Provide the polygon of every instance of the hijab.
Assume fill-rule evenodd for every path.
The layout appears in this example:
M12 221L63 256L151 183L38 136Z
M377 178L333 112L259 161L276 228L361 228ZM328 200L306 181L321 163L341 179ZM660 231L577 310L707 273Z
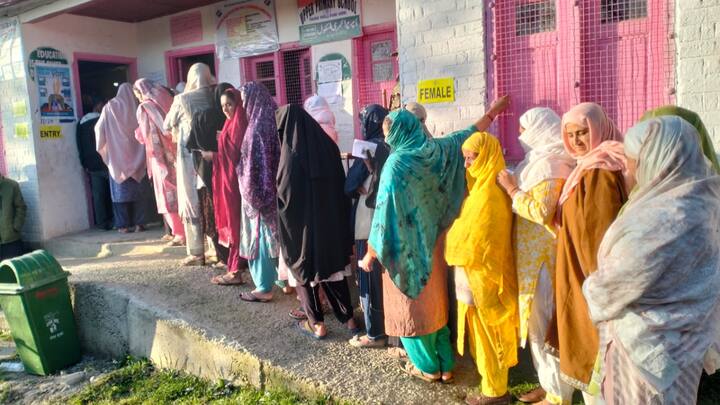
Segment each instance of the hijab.
M377 174L376 178L379 180L379 174L386 159L389 154L388 146L383 143L384 136L382 126L383 121L388 114L388 110L377 104L370 104L364 108L360 113L359 118L361 130L361 135L364 140L373 142L378 144L375 154L370 162ZM360 197L357 193L358 188L364 185L367 178L371 174L365 163L362 159L355 159L348 172L345 185L345 192L349 197L354 198ZM371 185L369 192L374 189L375 193L371 193L372 197L373 206L378 181Z
M707 162L699 143L697 130L688 122L678 116L664 116L644 121L631 128L626 135L625 148L627 155L638 160L637 187L620 214L606 232L598 252L598 269L585 280L583 290L592 320L608 338L617 339L635 366L654 377L652 385L662 393L676 379L687 364L701 363L709 346L717 340L718 292L720 288L720 234L720 179ZM692 339L686 340L681 335L692 333ZM613 321L613 327L609 329L606 321Z
M226 118L222 110L220 99L225 90L232 88L232 85L225 83L221 83L215 86L211 108L195 113L191 122L191 132L186 147L193 152L193 161L196 171L206 185L212 184L212 180L213 162L203 159L200 153L195 150L217 152L218 150L218 132L223 129Z
M338 142L338 135L335 126L335 116L325 98L315 95L307 99L304 104L304 109L317 121L328 136L336 143Z
M119 86L117 95L105 105L95 127L97 151L108 166L110 175L116 183L122 183L131 178L139 182L144 177L146 166L145 148L135 139L135 131L139 126L136 114L138 106L130 84L124 83Z
M564 148L569 155L576 160L577 164L569 176L565 184L559 202L559 206L564 203L582 178L586 171L593 169L602 169L612 171L625 171L626 163L622 143L623 137L613 122L599 105L592 103L582 103L575 106L563 115L561 126ZM589 129L589 150L585 155L579 156L570 145L566 128L567 124L574 124Z
M427 137L432 137L432 135L426 126L427 112L423 105L419 103L415 102L410 102L406 104L405 109L413 114L421 123L422 128Z
M190 68L187 75L187 81L182 92L185 93L189 92L214 85L216 82L208 66L202 63L195 63Z
M720 165L711 139L707 130L698 114L690 110L676 106L668 105L652 110L647 111L639 120L644 121L656 117L671 115L678 116L684 119L696 128L704 155L709 159L716 173L720 173Z
M280 148L275 116L277 106L273 98L265 87L257 82L249 82L242 86L240 91L244 110L247 117L247 127L242 138L241 154L242 158L237 169L239 175L240 189L243 200L259 213L274 220L277 207L276 176L280 152Z
M140 113L144 110L151 122L161 130L164 126L164 119L168 112L173 102L173 96L161 86L154 83L148 79L143 78L135 81L133 89L141 95L142 99L137 112L137 119L140 123L145 119L145 115Z
M554 111L548 108L532 108L524 113L520 118L520 125L526 130L520 135L519 140L526 154L524 159L517 167L519 188L526 192L544 181L552 179L567 179L575 165L575 161L565 150L562 137L561 120Z
M385 141L393 149L382 170L375 211L371 228L369 243L377 253L378 260L386 268L393 283L406 295L412 298L417 297L426 285L432 269L432 256L438 236L457 216L465 191L465 170L460 146L471 133L462 131L440 139L427 138L421 123L410 111L402 109L389 113L392 124Z

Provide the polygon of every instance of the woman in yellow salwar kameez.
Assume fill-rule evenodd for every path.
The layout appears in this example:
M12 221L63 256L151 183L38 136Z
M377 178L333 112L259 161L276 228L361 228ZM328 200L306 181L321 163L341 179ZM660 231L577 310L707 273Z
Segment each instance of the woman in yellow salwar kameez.
M466 160L468 195L463 204L460 216L455 221L447 235L446 258L449 265L455 266L455 280L458 304L458 353L463 354L465 346L465 335L468 335L470 353L475 359L481 379L481 395L471 395L465 400L469 404L509 404L511 400L508 390L508 369L517 363L517 329L518 319L517 310L518 290L512 250L512 213L510 200L496 182L496 177L505 167L501 145L495 137L485 132L476 132L461 146Z

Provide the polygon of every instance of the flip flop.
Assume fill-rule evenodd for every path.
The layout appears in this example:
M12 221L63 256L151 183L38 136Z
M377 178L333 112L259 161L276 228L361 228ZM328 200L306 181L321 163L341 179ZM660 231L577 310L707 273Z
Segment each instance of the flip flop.
M313 339L317 340L321 340L325 339L327 335L317 335L311 327L308 321L301 321L296 324L296 328L303 334L313 338Z
M212 283L218 285L225 286L238 285L242 285L246 283L242 280L242 276L238 277L234 277L230 279L226 278L227 272L225 274L213 277L211 280Z
M249 302L253 302L266 303L271 301L271 299L264 299L257 296L252 292L244 292L239 295L239 298L243 301Z
M439 382L441 378L440 376L433 378L432 376L425 373L415 367L410 361L399 364L399 368L405 373L413 377L429 383Z
M450 374L449 378L445 376L445 372L441 374L440 382L443 384L454 384L455 380L454 375L454 373Z
M291 310L288 315L292 318L298 320L305 320L307 319L307 315L305 313L302 309L303 308L297 308L292 310Z

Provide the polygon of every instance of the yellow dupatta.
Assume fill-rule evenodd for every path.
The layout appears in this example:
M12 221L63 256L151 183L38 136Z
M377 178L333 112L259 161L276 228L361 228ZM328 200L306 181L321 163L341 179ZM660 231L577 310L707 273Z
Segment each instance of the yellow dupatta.
M517 344L517 311L518 289L512 249L512 220L511 201L495 181L498 173L505 168L505 164L500 143L494 136L485 132L476 132L463 145L463 149L477 153L477 157L467 171L469 193L463 203L460 215L454 222L447 235L445 256L449 265L463 267L466 274L476 308L485 326L512 329L500 334L505 337L493 342L503 363L509 366L516 361L516 356L511 356L512 348ZM464 334L465 324L465 314L459 313L458 334Z

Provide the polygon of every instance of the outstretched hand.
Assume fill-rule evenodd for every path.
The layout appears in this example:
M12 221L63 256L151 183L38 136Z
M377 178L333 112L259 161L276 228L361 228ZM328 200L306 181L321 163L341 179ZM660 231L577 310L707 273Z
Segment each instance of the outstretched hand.
M515 176L506 170L503 170L498 173L497 180L498 184L504 189L506 193L512 197L514 193L519 190Z

